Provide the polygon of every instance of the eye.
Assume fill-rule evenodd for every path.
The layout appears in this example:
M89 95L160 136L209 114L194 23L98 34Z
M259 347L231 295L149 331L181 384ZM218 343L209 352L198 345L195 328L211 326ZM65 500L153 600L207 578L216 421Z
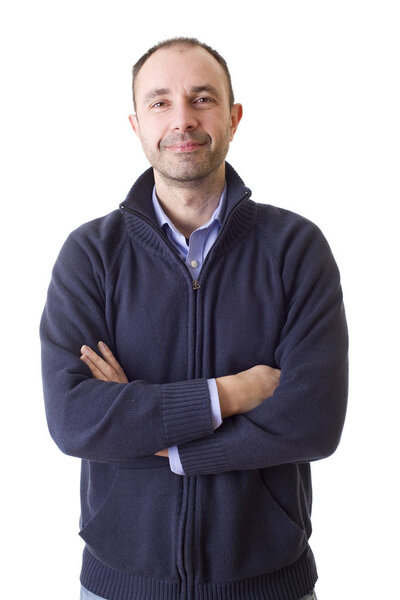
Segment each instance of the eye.
M153 104L152 104L150 108L154 108L157 109L162 108L164 107L166 103L163 101L158 101Z
M201 97L197 99L196 98L195 103L203 104L206 104L214 102L214 100L212 98L208 97Z

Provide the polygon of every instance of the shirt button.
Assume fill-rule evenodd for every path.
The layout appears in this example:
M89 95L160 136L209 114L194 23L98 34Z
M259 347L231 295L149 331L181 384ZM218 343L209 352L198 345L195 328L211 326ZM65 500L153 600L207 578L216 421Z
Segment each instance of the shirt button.
M193 259L190 263L190 265L194 268L196 268L198 265L198 261L195 259Z

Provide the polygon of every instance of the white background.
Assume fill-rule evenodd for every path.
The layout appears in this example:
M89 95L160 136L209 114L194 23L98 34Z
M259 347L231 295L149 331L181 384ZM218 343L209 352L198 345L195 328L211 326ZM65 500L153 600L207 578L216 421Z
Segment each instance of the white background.
M219 50L230 66L236 99L244 104L244 116L227 158L253 191L253 199L298 211L319 225L326 235L341 270L351 343L351 381L348 414L341 445L333 457L313 464L314 486L313 534L311 539L320 577L316 590L320 600L398 598L399 533L398 451L399 357L398 225L400 136L399 43L399 2L343 1L210 2L44 1L3 2L0 15L1 75L1 213L2 451L1 496L2 598L78 599L80 561L83 543L78 534L79 504L79 460L62 454L47 434L41 387L38 327L53 264L66 235L79 224L112 211L122 201L136 177L148 166L128 121L131 105L130 72L132 64L155 42L176 35L196 36Z

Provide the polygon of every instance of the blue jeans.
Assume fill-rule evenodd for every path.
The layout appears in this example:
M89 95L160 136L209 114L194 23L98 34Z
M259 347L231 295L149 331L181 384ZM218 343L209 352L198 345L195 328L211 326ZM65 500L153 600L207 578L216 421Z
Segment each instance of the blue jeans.
M86 589L82 586L81 585L81 589L80 600L106 600L94 594ZM316 596L314 591L310 594L305 596L300 600L317 600L317 596Z

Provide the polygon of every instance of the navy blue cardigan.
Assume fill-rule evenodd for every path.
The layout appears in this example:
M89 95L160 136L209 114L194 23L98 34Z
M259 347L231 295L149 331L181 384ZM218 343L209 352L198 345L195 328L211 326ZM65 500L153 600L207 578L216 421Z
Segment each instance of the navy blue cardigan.
M152 204L153 171L149 168L137 181L118 210L78 227L65 241L54 267L41 323L43 387L49 431L62 452L81 458L81 505L80 534L85 542L81 580L90 591L111 600L293 600L310 592L318 576L308 540L311 533L311 482L309 462L332 455L339 442L345 417L347 393L347 331L338 269L324 236L312 222L292 212L250 200L250 191L227 163L227 206L220 232L204 263L198 281L192 281L189 270L157 223ZM234 373L262 363L282 369L280 383L273 396L249 412L227 418L217 430L213 430L207 379ZM100 339L110 346L128 377L128 384L96 381L79 358L82 343L94 348ZM186 476L171 473L168 459L154 453L177 444Z

